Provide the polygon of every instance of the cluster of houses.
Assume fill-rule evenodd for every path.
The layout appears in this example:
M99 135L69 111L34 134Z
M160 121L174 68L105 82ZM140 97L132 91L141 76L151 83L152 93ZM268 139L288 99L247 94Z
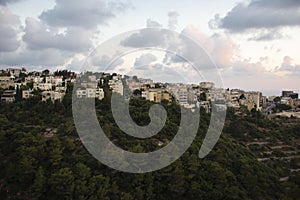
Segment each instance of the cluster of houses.
M162 101L170 101L174 100L182 106L188 108L203 107L209 112L213 103L221 102L237 110L243 106L250 110L255 109L263 111L272 108L272 102L276 101L282 104L291 106L291 108L296 109L300 106L300 101L297 94L292 91L283 91L281 97L264 97L261 92L255 91L245 91L238 89L228 89L216 88L214 82L202 82L198 84L168 83L157 83L150 79L140 78L136 76L130 76L117 74L101 73L76 74L73 72L63 71L51 73L47 70L40 72L29 72L25 69L11 68L4 70L0 70L1 101L10 102L14 102L18 92L21 93L21 98L26 99L32 97L38 90L42 101L52 100L53 101L62 100L66 92L68 83L74 83L76 79L85 76L89 77L80 81L80 87L76 88L75 94L79 98L96 98L100 100L104 98L105 94L103 87L104 80L108 80L109 88L114 92L125 96L129 94L134 97L139 97L154 102L159 103Z
M70 72L68 77L62 75L56 74L51 74L47 69L42 72L28 72L25 68L20 69L16 68L9 68L5 70L0 70L0 87L3 91L1 95L1 101L10 102L15 101L17 93L19 92L22 99L27 99L35 95L34 91L39 91L41 96L41 101L47 101L49 98L51 101L62 100L66 92L67 88L67 84L70 82L74 82L75 78L75 73Z

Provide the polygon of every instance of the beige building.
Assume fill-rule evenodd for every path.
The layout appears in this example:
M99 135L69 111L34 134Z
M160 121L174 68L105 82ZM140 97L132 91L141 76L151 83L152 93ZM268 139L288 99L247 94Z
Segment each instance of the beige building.
M49 99L53 102L57 100L62 101L63 98L65 94L63 93L58 92L54 91L45 91L43 92L42 93L42 101L47 101Z
M0 88L7 89L10 87L14 87L14 77L8 76L0 76Z
M37 90L38 89L45 91L47 91L52 90L52 86L55 86L51 83L34 83L34 84L33 88Z
M85 89L78 89L76 92L76 93L77 98L98 98L96 99L102 100L104 97L104 92L102 88L98 88L96 89L92 88L89 88Z
M154 102L159 103L163 100L165 100L170 101L172 97L171 96L170 94L163 89L159 88L152 88L142 92L142 97L146 99L147 100Z
M32 90L23 90L22 93L22 98L27 99L35 95L32 94Z
M212 82L201 82L200 85L201 88L204 89L211 89L215 87L215 84Z

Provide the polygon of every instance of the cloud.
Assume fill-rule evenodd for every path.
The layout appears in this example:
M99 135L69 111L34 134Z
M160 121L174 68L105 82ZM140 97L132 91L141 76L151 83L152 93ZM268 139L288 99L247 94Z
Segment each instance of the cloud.
M146 54L142 54L140 57L136 58L134 65L135 68L138 69L145 69L149 68L149 65L154 62L157 61L156 55L155 57L153 54L148 53Z
M147 47L156 47L173 51L165 53L164 64L170 65L173 63L181 63L186 62L186 58L187 59L198 67L202 69L211 68L212 66L211 61L205 53L205 51L195 51L195 49L199 49L199 45L203 47L211 57L218 67L222 68L227 67L231 64L234 54L238 52L238 47L227 35L223 35L217 34L210 36L205 34L197 27L189 25L180 34L187 37L176 38L170 33L163 29L143 29L137 33L132 34L127 38L121 42L121 45L128 47L140 48ZM187 38L191 38L192 40L188 40ZM196 43L191 41L193 40L197 42Z
M30 70L32 69L37 71L36 67L41 66L41 68L46 67L50 67L61 65L62 65L69 60L68 59L72 56L72 54L58 50L54 49L48 49L41 51L35 51L23 49L16 52L14 52L0 53L0 62L2 65L9 66L24 66Z
M152 19L148 19L146 23L147 25L146 24L147 28L161 28L162 26L159 22L151 20Z
M140 32L132 34L132 35L125 39L121 42L121 45L127 47L140 47L140 48L144 47L155 46L159 46L165 43L166 37L166 36L163 29L158 29L148 28L146 29L142 29Z
M283 59L283 60L280 67L278 67L275 69L275 73L277 73L277 74L291 77L295 77L299 78L300 74L300 64L294 64L294 59L289 56L285 56Z
M20 1L22 0L0 0L0 5L4 5L5 7L5 5L15 3Z
M56 0L56 4L53 9L45 11L40 15L40 19L46 22L48 25L56 27L67 27L71 26L78 27L83 27L88 29L92 29L96 28L99 24L107 24L107 21L115 17L116 13L124 11L132 6L127 2L116 1L96 0L85 0L83 3L82 0Z
M20 46L20 42L18 38L18 34L20 33L21 29L21 24L18 16L13 14L8 8L0 7L0 36L1 34L0 41L0 52L7 52L14 51Z
M176 30L178 23L178 17L180 16L178 12L174 11L172 11L168 13L169 20L168 21L168 28L171 30Z
M23 37L24 42L26 42L29 48L34 50L38 50L51 48L69 51L76 52L88 51L92 44L91 39L94 33L93 31L83 29L75 27L71 27L67 28L64 32L59 32L58 29L54 29L33 18L27 18L26 21L25 33Z
M111 57L107 55L102 55L101 57L97 56L92 56L90 59L92 60L89 62L87 62L92 64L92 66L96 66L97 68L98 69L102 71L105 70L105 71L109 70L113 70L117 67L123 64L124 63L124 59L122 58L120 58L116 55ZM114 60L115 57L116 58L117 56L117 59ZM89 67L88 65L87 67Z
M205 34L197 27L190 25L189 24L182 32L182 34L187 36L193 39L194 40L205 49L215 64L220 68L226 68L230 66L233 60L235 54L239 53L238 45L236 45L230 37L224 34L223 35L219 34L215 34L210 36ZM193 51L193 46L187 46L185 49L185 53L183 54L188 54L196 60L199 60L199 56L198 52ZM201 67L201 58L200 60L200 64L199 64Z
M249 4L241 3L237 4L231 11L227 13L225 17L220 17L219 13L209 22L210 28L218 28L225 29L231 32L246 32L250 30L257 29L269 29L280 28L290 26L300 26L300 0L284 0L286 1L278 0L251 0Z
M274 29L275 30L263 31L258 31L258 33L253 33L254 36L251 37L247 40L252 41L270 41L280 39L286 38L289 36L286 36L283 34L278 30Z
M293 59L291 57L287 56L286 55L283 59L283 61L280 68L279 67L279 71L293 71L295 67L294 65L293 67Z

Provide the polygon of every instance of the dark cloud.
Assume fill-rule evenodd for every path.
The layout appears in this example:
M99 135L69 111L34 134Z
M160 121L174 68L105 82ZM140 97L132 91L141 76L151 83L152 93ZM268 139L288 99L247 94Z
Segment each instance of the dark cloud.
M72 61L75 55L85 56L88 51L93 47L93 41L99 31L98 25L107 25L108 21L113 18L119 13L131 8L131 4L125 0L108 1L104 0L85 0L84 2L80 0L57 0L54 7L41 13L39 19L29 18L26 19L24 28L22 27L18 16L14 15L5 7L0 7L0 64L7 66L47 66L51 68L51 66L65 65L68 62ZM1 1L0 5L5 5L16 1L10 1Z
M7 52L14 51L20 46L20 42L17 37L21 30L20 29L21 24L18 16L13 14L9 9L0 7L0 36L1 34L0 41L0 52Z
M18 2L22 0L0 0L0 5L5 5Z
M66 51L77 52L81 52L88 51L93 45L92 41L96 33L98 33L98 25L102 24L106 24L108 20L114 17L115 13L123 11L130 7L130 3L123 1L89 0L85 0L84 3L80 0L56 0L55 6L51 9L43 12L40 16L40 20L29 18L26 19L26 26L23 38L29 49L36 50L52 48Z
M237 5L229 12L223 18L218 15L216 15L214 19L209 22L211 28L220 28L225 29L232 32L245 32L252 29L260 29L279 28L287 26L300 26L300 0L271 0L253 0L248 4L240 3Z
M112 2L113 1L99 0L85 0L84 2L81 0L56 0L56 4L53 9L45 11L40 15L40 19L41 19L51 26L58 27L66 27L72 26L88 28L94 28L101 24L107 24L107 21L115 16L116 13L123 11L131 7L131 5L127 2L116 1Z
M37 50L43 49L52 48L69 51L78 52L87 51L92 45L91 39L94 33L93 31L87 30L82 29L77 27L71 27L67 28L64 32L60 33L56 29L52 29L41 22L33 18L27 18L26 21L25 36L24 34L23 39L27 44L30 49Z

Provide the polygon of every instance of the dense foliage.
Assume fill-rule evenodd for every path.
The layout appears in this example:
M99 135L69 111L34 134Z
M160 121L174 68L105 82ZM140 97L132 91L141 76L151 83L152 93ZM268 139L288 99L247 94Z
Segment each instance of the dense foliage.
M282 170L274 168L271 163L258 162L254 152L242 144L249 137L264 137L265 132L269 136L274 134L278 137L284 137L285 133L280 129L278 123L266 119L258 113L254 112L243 118L234 115L233 111L229 110L225 129L220 140L212 152L205 158L201 160L197 156L209 123L210 115L201 110L200 126L197 137L186 153L178 160L171 165L158 171L144 174L129 174L110 169L93 158L82 145L76 132L72 117L71 104L71 89L62 102L40 102L37 97L8 104L1 103L0 108L0 199L132 199L295 199L300 194L296 179L288 183L279 182ZM177 133L180 116L179 107L174 103L162 102L168 113L168 118L166 126L155 138L143 140L135 140L122 133L115 124L110 109L110 100L108 94L104 100L96 102L97 113L100 123L108 136L120 147L136 152L142 152L151 151L158 148L157 141L167 143ZM130 105L130 112L134 120L141 125L149 123L148 109L153 103L140 99L132 99ZM299 137L299 125L291 125L290 132L291 137ZM273 131L263 131L271 127ZM243 132L250 132L245 136Z

